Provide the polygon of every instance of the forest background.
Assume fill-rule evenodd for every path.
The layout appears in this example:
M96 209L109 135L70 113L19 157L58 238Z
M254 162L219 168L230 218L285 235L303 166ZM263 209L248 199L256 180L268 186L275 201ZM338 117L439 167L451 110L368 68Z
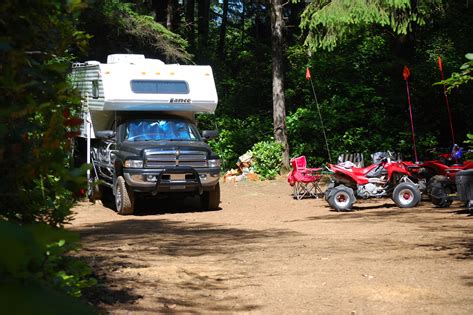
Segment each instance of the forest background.
M441 80L438 64L440 55L450 91L448 95L457 144L471 146L471 123L473 119L471 79L473 40L473 4L468 1L372 0L267 1L223 0L157 0L137 1L99 0L37 1L5 0L0 3L0 171L0 249L3 254L0 260L0 304L5 313L31 313L40 308L47 314L67 307L70 313L84 314L92 310L70 299L81 296L81 290L95 283L86 265L70 254L79 244L76 236L63 230L63 226L72 219L71 209L85 186L84 174L86 166L76 169L70 167L71 141L80 123L76 117L81 100L66 80L73 62L89 60L105 61L109 53L138 53L172 63L212 65L220 103L214 116L199 116L200 129L218 129L221 136L211 144L221 157L224 169L232 168L240 155L252 149L270 160L275 157L286 165L289 157L305 154L313 166L329 161L311 82L316 93L332 157L345 152L370 154L376 151L390 150L402 153L405 159L412 159L411 127L403 69L406 64L412 72L409 81L418 152L422 160L427 149L439 146L449 148L452 144L448 115L444 100L444 86L433 84ZM22 303L25 296L34 297L31 303ZM311 70L311 81L306 80L306 68Z
M317 47L308 35L312 30L307 27L301 29L301 16L310 21L318 17L304 14L309 2L287 2L282 5L283 23L282 58L283 88L286 114L285 125L290 157L305 154L313 165L328 161L323 132L310 82L305 79L306 67L310 69L330 148L333 158L342 153L362 152L367 156L376 151L390 150L402 153L406 159L413 159L412 139L405 81L402 76L403 66L407 65L411 72L409 80L414 123L420 160L424 159L426 150L439 146L447 148L453 145L442 86L432 85L441 80L438 64L438 56L442 58L445 77L456 71L466 62L465 55L473 50L473 25L472 4L467 1L393 1L412 4L412 10L393 9L395 18L402 19L402 14L418 15L409 26L397 24L395 30L388 25L366 22L354 13L346 18L354 20L332 31L342 33L334 47L331 37ZM220 130L220 138L212 143L222 159L224 168L234 167L238 157L260 141L271 141L280 127L274 121L272 68L274 55L272 48L271 8L268 1L186 1L165 0L161 1L136 1L129 3L114 1L99 1L82 12L81 29L92 36L86 56L76 56L80 59L105 61L108 53L140 53L169 62L209 64L213 67L219 98L219 104L215 117L201 118L201 127ZM454 127L455 141L462 145L471 126L473 112L471 102L473 92L470 84L448 94ZM163 26L161 38L154 39L142 29L151 29L146 23L145 16L150 16ZM331 31L326 25L318 24L316 30L326 35ZM345 8L341 7L325 15L342 15ZM354 6L357 1L337 1ZM321 7L333 1L319 1Z

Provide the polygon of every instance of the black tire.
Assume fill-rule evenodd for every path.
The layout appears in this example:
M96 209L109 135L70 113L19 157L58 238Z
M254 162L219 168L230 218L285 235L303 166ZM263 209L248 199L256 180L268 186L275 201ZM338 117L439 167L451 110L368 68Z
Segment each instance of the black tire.
M436 175L431 178L428 185L428 191L431 202L436 206L442 208L446 208L450 206L453 200L448 199L448 194L454 193L453 183L446 176L440 175Z
M116 181L115 198L115 203L118 214L123 215L128 215L133 214L134 210L134 192L128 188L124 179L122 176L119 176Z
M328 202L329 199L331 195L331 191L332 193L334 186L335 188L335 183L333 182L331 182L327 187L324 193L324 197L327 202Z
M398 207L403 208L410 208L414 207L418 205L421 199L421 193L419 189L418 189L416 185L408 182L402 182L395 187L393 193L392 198Z
M102 193L102 188L95 176L90 175L90 176L87 182L87 196L90 202L96 203L96 199L97 200L101 199Z
M347 187L343 185L340 185L335 187L331 190L328 202L331 207L340 212L343 211L350 211L356 199L355 198L354 193L352 188Z
M212 191L204 191L200 198L201 200L201 205L203 210L215 210L219 208L220 198L220 187L218 182L217 184Z

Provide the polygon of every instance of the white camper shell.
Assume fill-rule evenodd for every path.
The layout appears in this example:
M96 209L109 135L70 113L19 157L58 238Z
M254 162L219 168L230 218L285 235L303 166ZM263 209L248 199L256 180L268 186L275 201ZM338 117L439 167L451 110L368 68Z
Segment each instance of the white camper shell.
M117 54L108 56L107 63L92 61L73 64L72 75L73 86L81 92L83 123L80 136L74 139L74 165L90 164L92 168L87 172L88 188L87 194L91 200L105 187L111 188L115 197L115 203L118 214L132 214L134 210L134 201L136 196L151 198L177 194L194 196L199 194L203 209L217 209L220 201L219 177L220 173L220 158L205 141L217 137L217 131L205 130L200 134L195 125L195 113L215 112L218 100L213 74L210 66L166 64L159 60L146 58L142 55L132 55Z
M95 131L110 129L115 111L133 111L164 112L185 117L194 121L194 113L215 112L218 100L212 69L208 66L165 64L161 60L147 58L143 55L133 54L115 54L108 56L107 63L102 63L95 61L73 64L72 77L74 86L81 91L83 102L83 111L91 125L91 138L95 138ZM87 137L87 128L81 128L82 136Z

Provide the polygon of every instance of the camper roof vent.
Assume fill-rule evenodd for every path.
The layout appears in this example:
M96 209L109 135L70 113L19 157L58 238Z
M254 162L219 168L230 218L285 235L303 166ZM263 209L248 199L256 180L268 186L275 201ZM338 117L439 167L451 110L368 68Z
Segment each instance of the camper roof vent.
M145 56L141 54L111 54L113 55L108 55L107 59L107 63L109 64L120 63L129 63L131 64L144 62Z

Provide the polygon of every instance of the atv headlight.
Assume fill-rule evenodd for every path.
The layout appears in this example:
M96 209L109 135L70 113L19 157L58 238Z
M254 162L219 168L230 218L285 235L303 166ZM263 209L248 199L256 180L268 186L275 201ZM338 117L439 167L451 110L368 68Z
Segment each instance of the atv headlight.
M212 159L208 160L208 167L211 168L216 168L221 166L221 164L220 159Z
M127 168L143 168L143 161L141 160L126 160L124 164L124 167Z

